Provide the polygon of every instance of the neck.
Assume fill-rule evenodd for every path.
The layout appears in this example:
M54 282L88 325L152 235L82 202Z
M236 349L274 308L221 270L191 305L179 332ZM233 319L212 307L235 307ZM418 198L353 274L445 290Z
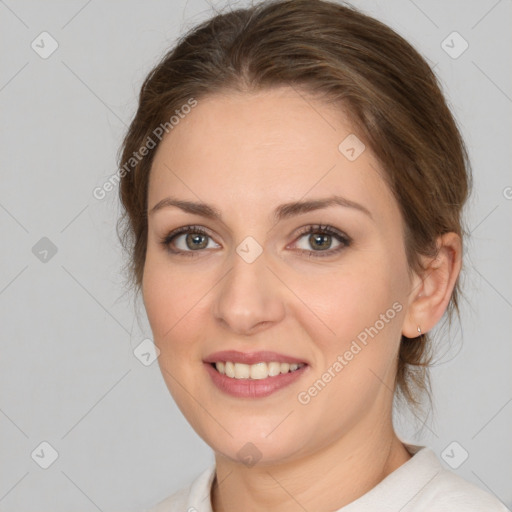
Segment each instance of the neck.
M216 453L216 476L212 486L211 503L214 512L232 512L242 510L253 512L276 510L283 512L296 512L298 508L321 511L338 509L353 501L370 490L401 465L412 457L396 435L390 419L384 426L369 420L364 428L359 425L356 432L350 432L342 436L334 442L304 457L285 463L258 465L250 467Z

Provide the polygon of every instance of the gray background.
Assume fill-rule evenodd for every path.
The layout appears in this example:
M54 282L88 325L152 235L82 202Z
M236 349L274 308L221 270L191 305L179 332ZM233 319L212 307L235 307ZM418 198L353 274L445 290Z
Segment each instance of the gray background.
M133 113L142 79L181 32L210 15L212 9L205 1L43 1L0 0L0 107L1 111L0 220L2 251L0 274L1 349L0 372L0 511L137 511L154 504L189 481L213 461L213 453L185 421L168 392L156 363L146 367L132 353L136 346L151 335L142 307L123 294L121 271L122 256L114 229L118 214L117 191L98 201L91 192L116 171L116 152ZM475 188L467 218L471 239L464 282L468 301L462 304L462 322L439 338L441 360L433 371L436 412L421 429L406 413L397 418L398 433L409 442L430 445L442 460L461 461L466 450L470 456L455 471L512 506L512 383L511 370L512 284L511 259L512 176L510 172L512 111L511 30L512 1L354 0L353 4L389 24L416 46L434 66L468 144L474 168ZM59 43L56 51L44 60L31 46L34 40L39 52L51 50L51 41L39 35L45 30ZM38 465L51 452L39 446L46 440L59 455L47 470ZM457 36L445 39L456 30L470 46L456 58L464 43ZM209 4L219 8L227 4L223 1Z

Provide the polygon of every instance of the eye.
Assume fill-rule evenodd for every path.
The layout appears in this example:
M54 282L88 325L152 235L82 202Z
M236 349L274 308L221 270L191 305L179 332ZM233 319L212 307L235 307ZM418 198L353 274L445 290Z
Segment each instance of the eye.
M332 255L339 252L343 249L351 244L351 239L344 233L331 226L325 225L312 225L307 227L300 232L299 240L304 239L301 247L299 244L299 252L304 253L309 253L310 256L319 257ZM333 241L338 244L332 249Z
M197 252L203 249L208 249L221 247L219 245L214 243L209 234L200 226L184 226L173 231L164 237L161 242L172 254L184 254L188 256L193 256L192 253ZM210 242L215 246L211 246Z
M347 235L332 226L326 225L311 225L304 228L300 231L298 240L305 239L298 248L300 253L306 253L310 256L318 257L329 256L339 252L350 245L352 241ZM200 252L204 249L220 248L220 246L214 242L206 230L200 226L183 226L173 231L164 237L160 242L170 253L188 256L194 256L194 253ZM333 241L338 244L332 249Z

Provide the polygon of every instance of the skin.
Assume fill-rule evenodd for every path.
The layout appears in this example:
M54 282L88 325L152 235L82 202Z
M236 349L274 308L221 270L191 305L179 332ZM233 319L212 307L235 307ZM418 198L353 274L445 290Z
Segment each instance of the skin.
M167 196L210 204L221 212L222 222L170 207L148 214L148 240L143 282L143 298L156 345L160 350L159 363L165 382L181 411L200 437L214 450L217 471L211 499L214 512L241 510L258 511L335 510L360 497L411 457L394 432L391 417L396 364L401 334L416 338L418 324L425 333L438 322L446 308L460 268L460 238L451 232L440 238L437 258L423 261L426 271L422 276L409 271L404 245L403 223L397 203L383 179L383 172L369 147L354 161L349 161L337 147L354 130L341 111L285 86L256 93L227 93L206 97L164 138L155 155L148 192L148 210ZM266 398L244 399L227 396L213 385L201 361L211 352L228 349L244 351L270 350L294 356L310 365L300 380ZM403 307L307 405L298 402L298 393L306 391L345 352L364 329L371 326L397 302ZM327 197L335 193L365 206L372 216L350 207L332 206L273 222L272 212L281 203ZM337 253L326 256L299 228L326 223L348 235L353 241ZM159 242L175 228L198 224L208 231L206 248L190 250L184 234L175 239L173 248L195 253L190 256L171 253ZM264 251L253 263L247 263L235 250L248 235L254 238ZM256 447L259 459L255 465L246 465L237 454L249 441ZM328 251L343 244L327 235Z

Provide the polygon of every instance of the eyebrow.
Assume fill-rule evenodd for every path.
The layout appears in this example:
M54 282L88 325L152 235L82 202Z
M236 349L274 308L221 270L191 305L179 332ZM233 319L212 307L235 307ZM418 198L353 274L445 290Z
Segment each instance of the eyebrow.
M340 206L355 209L367 215L373 220L371 212L364 206L356 202L338 195L334 195L329 197L303 201L296 201L283 204L275 208L273 216L276 222L298 215L332 206ZM222 221L222 215L218 209L205 203L180 200L172 197L167 197L155 204L149 211L149 215L168 207L176 207L186 212L214 220Z

